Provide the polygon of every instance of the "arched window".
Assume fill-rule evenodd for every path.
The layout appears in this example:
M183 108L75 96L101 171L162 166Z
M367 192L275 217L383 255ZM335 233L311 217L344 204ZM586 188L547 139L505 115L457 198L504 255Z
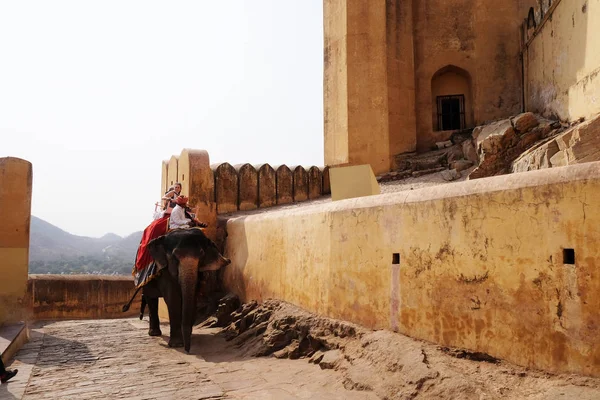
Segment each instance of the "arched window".
M442 131L459 130L473 126L472 98L471 89L471 78L469 73L465 70L452 65L449 65L436 72L432 78L431 87L432 91L433 125L435 131Z

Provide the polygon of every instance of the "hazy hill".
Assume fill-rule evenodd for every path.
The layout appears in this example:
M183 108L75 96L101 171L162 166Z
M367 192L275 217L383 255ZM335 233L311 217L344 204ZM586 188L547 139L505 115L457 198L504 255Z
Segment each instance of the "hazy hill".
M100 238L95 238L73 235L39 218L31 216L30 239L29 273L61 273L130 274L138 246L141 239L142 232L136 232L124 238L110 232Z

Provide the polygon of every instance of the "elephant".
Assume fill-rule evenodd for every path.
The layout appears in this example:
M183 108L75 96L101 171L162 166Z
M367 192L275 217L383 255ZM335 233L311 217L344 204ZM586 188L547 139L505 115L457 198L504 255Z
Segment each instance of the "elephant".
M148 249L159 271L158 275L142 288L142 292L149 309L150 324L148 334L153 337L162 335L158 313L158 305L159 297L163 297L167 306L170 323L170 334L169 347L184 347L188 354L190 350L192 329L196 316L196 289L198 285L199 273L206 271L215 271L230 264L231 261L222 255L215 244L198 228L174 229L148 243Z

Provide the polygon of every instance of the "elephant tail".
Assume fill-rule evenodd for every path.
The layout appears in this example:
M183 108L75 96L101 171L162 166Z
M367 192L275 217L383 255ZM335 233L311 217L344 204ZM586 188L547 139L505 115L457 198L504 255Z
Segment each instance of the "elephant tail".
M127 304L125 304L122 308L122 312L127 312L130 308L131 304L134 300L137 294L141 288L143 286L139 286L135 291L132 297Z

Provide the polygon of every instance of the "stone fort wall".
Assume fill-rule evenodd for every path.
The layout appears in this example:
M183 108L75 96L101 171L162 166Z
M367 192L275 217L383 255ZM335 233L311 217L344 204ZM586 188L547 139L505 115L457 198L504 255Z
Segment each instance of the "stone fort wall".
M525 82L524 95L527 110L563 120L576 120L580 118L588 118L600 112L600 36L600 27L596 22L600 20L600 0L540 0L528 2L529 8L523 10L523 49Z
M245 301L280 298L325 316L343 319L376 329L389 329L445 346L459 347L481 352L525 366L556 372L571 372L600 376L600 328L597 322L600 318L600 247L600 162L450 184L416 190L306 206L298 208L230 218L227 223L226 255L233 263L224 270L226 284Z
M174 156L162 162L161 197L175 181L183 184L182 193L189 196L191 204L202 203L214 204L209 212L220 214L252 210L314 199L330 193L329 168L279 165L272 166L268 163L253 165L247 163L234 165L227 163L210 164L208 153L201 150L184 149L179 156Z
M32 165L28 161L12 157L0 158L0 315L0 325L12 323L24 320L26 316L24 305L27 288L29 252L29 245L32 185Z

